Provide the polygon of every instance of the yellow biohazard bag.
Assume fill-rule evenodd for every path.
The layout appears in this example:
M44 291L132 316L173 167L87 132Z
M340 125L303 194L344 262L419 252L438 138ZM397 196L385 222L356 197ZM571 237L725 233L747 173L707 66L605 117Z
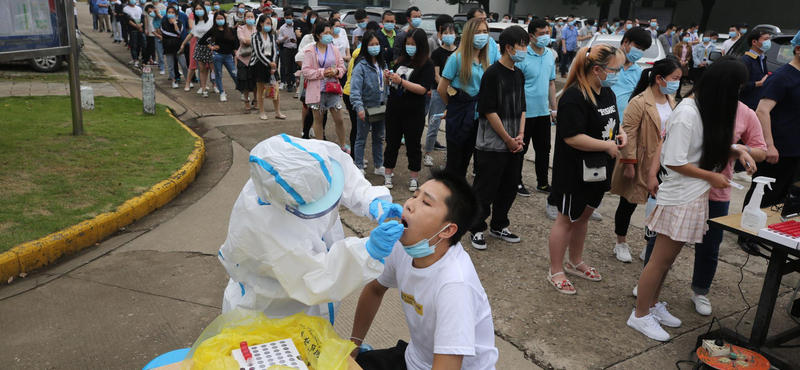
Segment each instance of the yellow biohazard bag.
M234 309L217 317L201 334L195 342L183 363L182 370L239 370L239 365L231 355L232 351L239 348L242 341L255 345L290 338L308 367L315 370L349 370L348 356L356 347L351 341L341 339L334 331L330 323L322 318L309 316L302 312L282 319L270 319L261 312L241 309ZM271 366L270 370L278 369Z

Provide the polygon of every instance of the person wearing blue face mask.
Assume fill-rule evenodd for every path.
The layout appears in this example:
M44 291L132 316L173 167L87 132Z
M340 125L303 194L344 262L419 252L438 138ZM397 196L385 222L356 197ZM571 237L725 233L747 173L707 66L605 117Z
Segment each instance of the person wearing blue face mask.
M396 60L392 71L385 71L385 79L390 82L390 88L385 117L386 121L386 146L384 158L385 174L384 187L393 188L392 175L397 163L397 159L403 138L405 138L406 152L408 160L408 169L410 173L409 191L416 191L419 185L418 180L418 174L421 169L422 149L420 143L425 126L425 100L435 80L435 69L428 52L427 35L423 29L413 28L407 35L403 54Z
M676 24L668 24L666 28L664 33L658 36L658 40L661 46L667 55L672 55L674 46L678 43L678 37L676 36L677 28Z
M517 68L516 63L523 63L528 55L527 46L530 40L529 34L521 27L508 27L499 34L499 44L502 54L501 60L487 69L481 80L477 110L479 114L478 129L473 166L478 175L472 183L480 204L477 221L470 229L472 247L481 250L487 249L487 244L484 235L488 231L488 235L512 243L520 243L520 238L509 230L510 222L508 213L516 197L518 185L521 180L520 164L523 159L521 154L526 128L524 117L526 110L525 77L521 69ZM487 225L486 220L491 214L491 223Z
M241 92L244 100L244 110L248 112L251 108L251 102L249 101L250 93L253 93L252 105L262 102L257 98L256 89L256 85L257 81L256 70L253 66L255 64L253 60L255 49L252 36L257 33L255 14L251 11L247 11L240 17L243 24L231 29L236 30L236 34L240 45L236 55L235 61L237 73L236 86L236 90ZM270 44L268 49L274 60L277 56L277 48L273 31L271 30L271 22L269 29L263 29L270 37ZM262 74L261 78L270 74ZM264 83L271 80L267 79ZM264 16L265 19L270 16ZM265 118L262 114L262 119Z
M626 31L621 42L620 50L626 53L626 60L619 73L619 81L612 88L617 98L617 107L620 114L620 123L624 122L623 114L632 94L642 75L642 69L637 62L643 55L645 50L649 49L652 43L652 39L650 34L646 29L639 27L635 27Z
M383 59L383 53L380 43L375 32L369 31L363 35L362 43L367 45L366 52L360 52L354 63L350 85L350 101L352 105L352 110L357 116L357 123L356 138L354 148L354 164L361 170L362 174L366 174L364 161L365 149L369 132L372 131L372 159L375 167L374 174L385 175L383 163L384 118L380 114L376 113L380 108L385 106L389 90L387 80L384 76L384 71L389 68ZM375 116L369 117L368 111L374 112Z
M558 103L558 116L553 164L551 196L558 211L555 222L550 233L549 247L550 263L548 281L558 292L571 295L576 293L575 288L565 274L571 274L590 281L602 281L601 275L584 260L583 251L589 219L595 209L599 206L606 191L610 190L610 180L615 159L619 154L619 150L627 146L627 137L619 122L619 111L616 97L611 88L618 80L618 74L625 60L625 55L623 51L607 44L601 44L580 49L575 57L575 67L571 69ZM569 248L569 257L564 267L567 248ZM644 33L649 36L644 29L639 29Z
M135 0L130 0L130 1L123 11L128 21L128 25L129 43L132 60L130 63L134 65L134 67L139 67L139 56L145 44L144 30L143 26L144 20L143 9L137 6Z
M225 18L225 12L221 11L214 14L214 26L198 41L198 45L206 46L213 52L212 57L215 73L216 86L220 92L220 102L227 102L227 96L222 81L223 67L227 70L233 81L237 81L236 69L233 58L234 52L238 49L240 44L236 35L228 25Z
M562 29L561 36L562 41L561 50L561 61L560 65L561 77L565 78L576 52L578 48L578 29L574 26L575 22L574 16L570 15L567 19L567 26Z
M741 58L749 70L749 77L748 81L743 88L740 95L740 100L753 110L757 109L760 96L760 90L768 76L767 57L765 53L771 46L771 35L767 32L763 30L755 30L748 34L745 40L750 48Z
M651 36L654 39L658 37L658 22L657 18L651 18L649 23L649 27L647 29Z
M148 34L148 45L152 41L154 55L153 58L158 64L160 75L165 75L167 70L165 63L163 48L162 37L158 31L160 30L162 21L166 16L166 5L159 2L154 2L153 4L155 12L155 16L149 19L149 23L148 27L150 31Z
M584 24L584 26L579 29L577 39L579 48L584 46L588 46L589 40L593 37L596 27L594 26L595 20L590 18Z
M364 288L359 299L350 339L358 346L362 345L385 294L390 287L397 288L402 296L406 323L409 329L411 342L398 341L397 346L389 349L361 352L355 360L363 369L460 369L483 370L495 369L499 351L495 347L491 307L472 261L459 241L469 227L476 209L476 198L465 179L449 172L436 169L431 172L431 178L404 204L403 221L407 226L399 242L386 260L384 272Z
M145 43L143 56L142 58L144 63L151 64L155 64L157 59L156 46L156 23L158 23L158 28L160 28L160 15L153 4L147 4L144 8L144 15L145 20L144 25L144 34L146 39ZM162 63L160 67L163 67L163 60Z
M448 58L442 71L437 90L440 97L447 108L445 112L446 125L447 157L446 167L462 176L466 177L469 164L474 150L477 137L477 117L476 108L481 79L485 71L490 65L488 51L486 47L489 37L488 25L483 19L473 18L464 25L460 47Z
M442 120L441 116L447 108L437 89L441 79L442 72L449 58L457 48L455 44L456 34L454 23L447 23L439 27L439 33L433 37L441 38L442 45L435 50L431 55L431 60L433 61L435 69L435 79L434 83L431 87L431 95L430 104L428 112L428 128L425 143L425 153L423 157L423 165L430 167L434 166L433 151L444 151L447 147L438 143L437 138ZM441 17L446 17L452 20L452 17L443 14Z
M396 60L402 55L405 47L405 43L406 35L408 34L418 27L421 21L422 14L419 8L415 6L412 6L407 9L405 14L408 21L408 29L398 31L395 40L393 47L393 56L390 60Z
M729 39L724 42L722 46L722 56L726 55L730 48L734 45L736 41L738 41L741 35L739 31L740 31L740 27L737 25L731 25L729 29L728 36L729 34Z
M381 46L384 61L391 67L393 65L394 47L398 34L396 22L396 14L389 9L382 14L382 19L381 19L383 27L376 34Z
M526 101L525 122L525 132L522 151L523 157L527 152L532 139L535 154L535 170L537 182L535 191L542 193L550 193L550 187L548 179L551 139L551 122L555 122L557 112L555 80L556 76L556 65L551 50L547 47L550 43L550 34L547 24L540 20L534 20L529 25L530 44L527 49L527 57L523 62L517 63L517 67L523 72L525 80L525 97ZM524 197L530 197L530 193L520 180L517 189L517 195ZM520 174L522 171L523 162L520 162Z
M178 12L176 6L170 5L166 11L166 19L162 21L159 31L164 48L164 53L166 60L166 66L169 72L169 78L172 82L173 89L177 89L179 86L177 79L179 76L179 71L174 67L177 63L182 71L184 76L188 76L188 72L187 63L184 54L179 52L182 40L181 35L183 31L183 25L177 17ZM189 89L187 78L186 91Z
M629 145L622 149L612 175L611 192L621 197L614 218L617 241L613 248L613 252L619 261L628 263L632 261L630 247L626 241L632 215L638 205L644 205L648 198L648 181L652 180L657 184L655 177L660 167L658 160L660 142L668 120L676 104L672 95L677 92L682 72L678 63L672 58L664 58L654 63L653 67L643 71L641 79L632 94L632 98L624 114L625 115L623 129L630 138Z
M711 63L709 58L712 52L716 51L716 47L712 40L713 31L707 30L703 35L700 43L694 45L692 57L693 59L693 68L691 71L691 79L696 82L700 79L705 70Z
M273 19L268 13L262 13L256 20L255 15L251 16L251 12L247 12L245 17L247 26L241 27L239 31L240 39L249 32L251 23L256 25L254 31L250 36L249 44L252 48L252 55L249 59L250 78L255 82L247 82L246 88L252 89L254 83L256 88L254 92L256 104L258 106L260 119L267 120L265 104L266 100L272 100L276 119L283 120L287 117L281 113L280 96L276 75L278 68L278 46L276 40L276 32L273 26ZM269 85L275 88L275 97L265 99L264 93ZM241 91L238 84L243 83L241 77L236 87ZM242 52L238 56L241 60Z
M365 9L357 9L354 15L356 22L356 28L352 32L352 41L353 49L355 49L355 45L360 42L362 37L366 30L366 27L369 22L369 17ZM392 60L395 58L389 58Z
M244 17L246 10L244 3L240 3L229 12L227 20L229 27L233 28L237 28L240 26L244 25L245 21Z

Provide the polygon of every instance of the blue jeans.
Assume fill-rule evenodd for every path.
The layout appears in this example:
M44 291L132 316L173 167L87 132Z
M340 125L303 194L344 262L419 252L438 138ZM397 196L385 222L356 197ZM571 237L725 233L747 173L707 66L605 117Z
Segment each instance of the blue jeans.
M447 107L442 100L437 90L432 90L428 114L429 119L428 128L425 144L425 152L429 153L433 151L441 122L441 119L432 120L433 115L441 114L445 111Z
M694 293L700 295L708 295L718 265L719 247L723 239L723 230L714 226L710 226L703 238L703 243L695 243L695 258L692 282L691 287ZM709 219L728 215L730 201L713 201L709 200ZM651 254L655 243L655 237L649 239L646 249L646 253L645 266L649 260Z
M425 96L425 115L427 116L429 112L430 108L431 96L426 93ZM435 89L431 90L434 91L435 91Z
M357 124L358 126L355 144L355 155L354 162L358 168L365 168L363 163L365 147L370 128L372 128L372 149L373 163L376 169L383 166L383 152L384 130L385 124L384 120L371 123L357 119Z
M159 71L165 71L165 66L162 40L155 38L155 49L157 56L157 61L159 69Z
M220 93L224 93L224 90L222 82L222 69L223 65L227 70L233 81L236 81L236 71L234 62L232 54L221 54L214 52L213 55L213 62L215 73L216 84L218 89L219 89Z

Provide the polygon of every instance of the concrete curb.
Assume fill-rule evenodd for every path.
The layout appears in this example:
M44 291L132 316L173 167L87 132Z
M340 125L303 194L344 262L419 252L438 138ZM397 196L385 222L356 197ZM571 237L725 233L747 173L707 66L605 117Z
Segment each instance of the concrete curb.
M205 159L205 145L202 139L173 115L171 111L167 110L168 114L189 133L196 138L194 150L190 153L185 164L168 178L156 184L143 194L128 200L118 207L115 211L101 214L94 218L69 227L36 240L18 245L6 252L0 254L0 281L5 281L22 273L31 271L54 262L60 258L77 252L102 240L124 227L165 205L177 196L193 182L200 170Z

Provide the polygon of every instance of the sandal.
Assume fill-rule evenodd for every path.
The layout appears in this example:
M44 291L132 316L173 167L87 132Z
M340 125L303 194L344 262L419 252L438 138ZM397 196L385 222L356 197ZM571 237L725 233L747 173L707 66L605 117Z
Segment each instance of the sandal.
M286 118L286 116L282 114L279 114L274 117L277 119L285 120Z
M584 279L592 281L601 281L602 277L594 268L590 268L584 272L577 269L577 267L585 263L582 261L576 265L567 260L567 266L564 267L565 272L573 275L578 276Z
M570 280L566 279L566 278L560 282L552 282L552 278L560 274L565 276L563 272L559 272L553 275L549 269L547 280L555 289L561 293L569 295L573 295L577 293L575 289ZM565 290L563 289L568 286L573 288L573 290Z

